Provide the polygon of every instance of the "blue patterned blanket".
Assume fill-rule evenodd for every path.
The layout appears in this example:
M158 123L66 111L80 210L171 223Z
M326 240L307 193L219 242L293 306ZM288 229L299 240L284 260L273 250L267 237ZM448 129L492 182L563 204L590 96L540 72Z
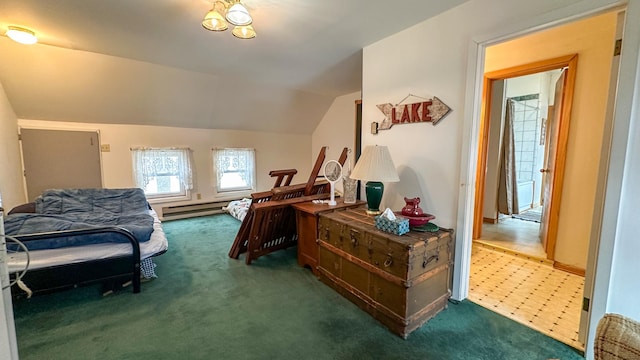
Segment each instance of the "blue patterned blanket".
M142 189L57 189L45 191L35 202L36 206L36 213L19 213L8 215L5 220L5 231L7 235L18 235L67 230L73 230L109 226L118 226L131 232L139 242L148 241L153 230L153 217L148 214L149 206ZM26 242L29 250L47 249L110 242L129 242L126 238L116 234L96 234L94 235L73 236Z

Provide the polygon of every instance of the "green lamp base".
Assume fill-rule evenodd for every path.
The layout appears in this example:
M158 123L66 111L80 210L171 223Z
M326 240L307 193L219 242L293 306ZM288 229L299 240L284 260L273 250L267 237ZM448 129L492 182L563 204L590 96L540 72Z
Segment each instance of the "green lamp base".
M368 181L365 186L365 190L367 201L367 214L372 215L377 215L381 213L379 208L384 190L384 186L382 182L372 181Z

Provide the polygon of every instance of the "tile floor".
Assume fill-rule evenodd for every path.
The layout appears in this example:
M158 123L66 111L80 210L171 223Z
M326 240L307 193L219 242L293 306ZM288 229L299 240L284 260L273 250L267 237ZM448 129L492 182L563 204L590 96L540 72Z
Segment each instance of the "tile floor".
M473 246L472 255L469 300L541 332L551 337L583 351L585 346L578 341L578 332L584 283L584 278L555 269L543 261L534 261L505 252L488 249L477 243Z
M520 220L509 217L504 217L496 224L483 224L482 229L482 235L479 241L485 244L500 248L504 250L525 254L535 258L546 259L546 254L539 239L540 224L532 221L528 221Z

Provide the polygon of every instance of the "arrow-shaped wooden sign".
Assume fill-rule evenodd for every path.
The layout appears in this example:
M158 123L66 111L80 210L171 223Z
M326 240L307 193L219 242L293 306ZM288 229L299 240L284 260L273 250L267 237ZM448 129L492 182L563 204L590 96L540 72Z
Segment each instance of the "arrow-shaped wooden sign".
M388 129L397 124L402 124L422 122L431 122L434 126L452 110L434 95L433 99L416 103L399 105L394 106L390 103L377 105L379 109L386 117L378 127L378 131Z

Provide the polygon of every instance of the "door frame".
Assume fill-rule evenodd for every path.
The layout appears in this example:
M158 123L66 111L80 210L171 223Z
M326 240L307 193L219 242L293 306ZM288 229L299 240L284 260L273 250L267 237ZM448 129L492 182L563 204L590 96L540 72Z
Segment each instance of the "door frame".
M468 296L473 226L478 140L485 54L486 47L511 39L573 21L616 10L624 10L627 18L640 18L640 2L629 2L622 0L613 0L597 4L586 2L576 3L572 6L554 10L519 23L511 23L471 38L468 47L464 111L461 135L461 147L459 187L454 275L452 291L452 299L463 300ZM598 194L596 201L601 201L603 210L600 219L601 227L592 235L591 244L598 247L592 251L596 254L587 265L587 275L593 271L593 288L590 297L585 354L587 359L592 358L595 333L598 321L608 310L615 243L620 240L628 242L627 238L618 239L617 226L620 212L621 193L625 171L625 160L629 146L628 134L631 125L636 123L631 114L640 110L640 103L633 103L640 90L640 79L636 79L640 54L640 22L626 21L624 25L625 44L620 61L619 73L627 75L618 78L618 86L610 91L616 92L613 117L605 119L611 128L611 147L603 150L601 158L605 163L598 176L604 184L602 193ZM628 268L629 264L625 263L617 267Z
M541 241L546 245L545 249L548 260L554 260L555 247L559 221L559 214L566 159L566 149L569 137L569 129L573 100L578 58L577 53L564 56L530 63L490 72L484 74L482 100L478 138L478 154L476 174L473 231L473 239L480 237L483 221L484 194L489 138L489 130L491 114L492 89L494 82L507 79L563 68L567 68L565 87L557 139L555 166L552 170L555 174L553 178L551 201L549 201L550 213L549 219L544 219L547 223L548 229L546 241Z

